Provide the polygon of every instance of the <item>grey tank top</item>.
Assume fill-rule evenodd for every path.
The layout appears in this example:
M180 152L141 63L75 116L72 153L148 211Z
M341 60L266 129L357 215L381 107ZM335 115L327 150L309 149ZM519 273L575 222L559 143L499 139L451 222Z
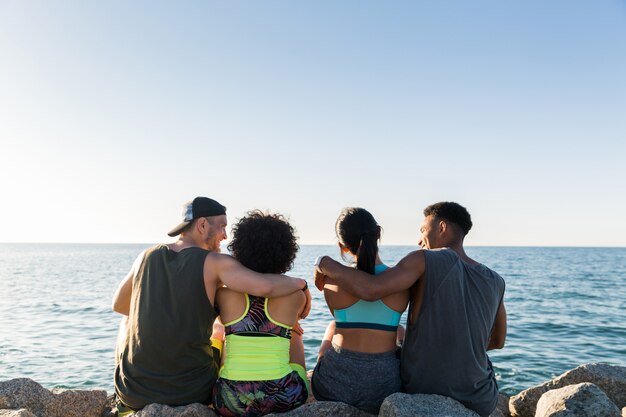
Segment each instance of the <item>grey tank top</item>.
M401 374L403 391L410 393L440 394L451 397L481 415L489 415L496 407L498 390L493 370L486 351L488 342L505 289L505 283L502 277L482 264L475 265L464 262L452 249L424 250L426 265L424 299L416 321L408 324L401 357ZM409 318L413 313L411 304Z
M208 251L194 246L175 253L164 245L157 245L146 252L133 283L126 343L118 354L115 375L115 392L126 406L137 409L154 402L171 405L183 405L195 402L209 403L213 386L217 376L217 369L210 343L212 326L217 314L207 297L204 284L203 268Z

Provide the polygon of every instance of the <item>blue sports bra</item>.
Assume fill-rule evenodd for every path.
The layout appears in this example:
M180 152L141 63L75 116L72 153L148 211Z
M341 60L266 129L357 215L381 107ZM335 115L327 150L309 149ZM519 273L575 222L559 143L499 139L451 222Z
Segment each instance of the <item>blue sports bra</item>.
M337 328L351 328L372 329L390 331L396 332L402 314L384 304L382 300L372 301L359 300L347 308L341 309L335 309L334 314ZM375 265L375 276L389 268L385 264Z

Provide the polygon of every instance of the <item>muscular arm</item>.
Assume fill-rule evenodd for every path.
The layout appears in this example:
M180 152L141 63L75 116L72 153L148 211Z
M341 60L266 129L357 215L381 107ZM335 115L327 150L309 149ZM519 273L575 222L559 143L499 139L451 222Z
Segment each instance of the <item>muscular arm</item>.
M135 260L129 272L119 285L113 297L112 306L113 311L128 316L130 308L130 301L132 293L132 288L133 280L138 270L145 253L145 250Z
M298 278L292 278L287 276L275 274L263 274L252 271L244 266L231 256L216 253L212 253L207 256L205 264L205 280L208 278L215 285L216 282L221 281L229 288L237 292L246 293L256 296L271 298L284 296L303 289L306 285L306 280Z
M316 285L318 289L323 284L326 276L332 279L334 283L347 292L361 299L370 301L379 299L394 293L408 289L422 276L425 270L425 259L422 251L416 251L407 255L394 267L389 269L378 275L373 280L371 275L357 269L344 266L328 257L324 257L320 265L321 273L316 270Z
M487 350L496 349L500 349L504 347L506 337L507 329L507 323L506 310L503 301L498 310L493 328L488 343Z

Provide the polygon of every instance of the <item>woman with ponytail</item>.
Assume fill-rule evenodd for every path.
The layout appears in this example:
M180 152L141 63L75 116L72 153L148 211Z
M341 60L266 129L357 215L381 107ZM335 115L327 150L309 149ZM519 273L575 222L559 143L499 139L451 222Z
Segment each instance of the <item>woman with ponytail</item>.
M400 365L396 353L396 337L402 312L406 309L409 297L408 290L390 295L380 300L369 302L352 296L327 280L324 290L324 295L329 308L335 319L329 326L320 349L320 355L312 377L312 390L316 400L339 401L352 405L366 412L377 414L383 400L392 393L400 391ZM372 279L388 267L381 262L378 252L381 228L371 214L363 208L344 208L338 217L335 228L342 257L352 254L356 268L372 274Z

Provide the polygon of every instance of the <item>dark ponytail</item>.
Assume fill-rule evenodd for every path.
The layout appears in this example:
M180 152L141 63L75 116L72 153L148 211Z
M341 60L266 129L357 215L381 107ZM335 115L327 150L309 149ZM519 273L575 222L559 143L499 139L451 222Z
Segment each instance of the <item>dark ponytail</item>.
M376 258L378 251L378 241L380 238L381 229L371 214L367 210L360 208L346 208L341 211L336 223L336 233L340 244L346 248L357 257L356 268L374 275Z

